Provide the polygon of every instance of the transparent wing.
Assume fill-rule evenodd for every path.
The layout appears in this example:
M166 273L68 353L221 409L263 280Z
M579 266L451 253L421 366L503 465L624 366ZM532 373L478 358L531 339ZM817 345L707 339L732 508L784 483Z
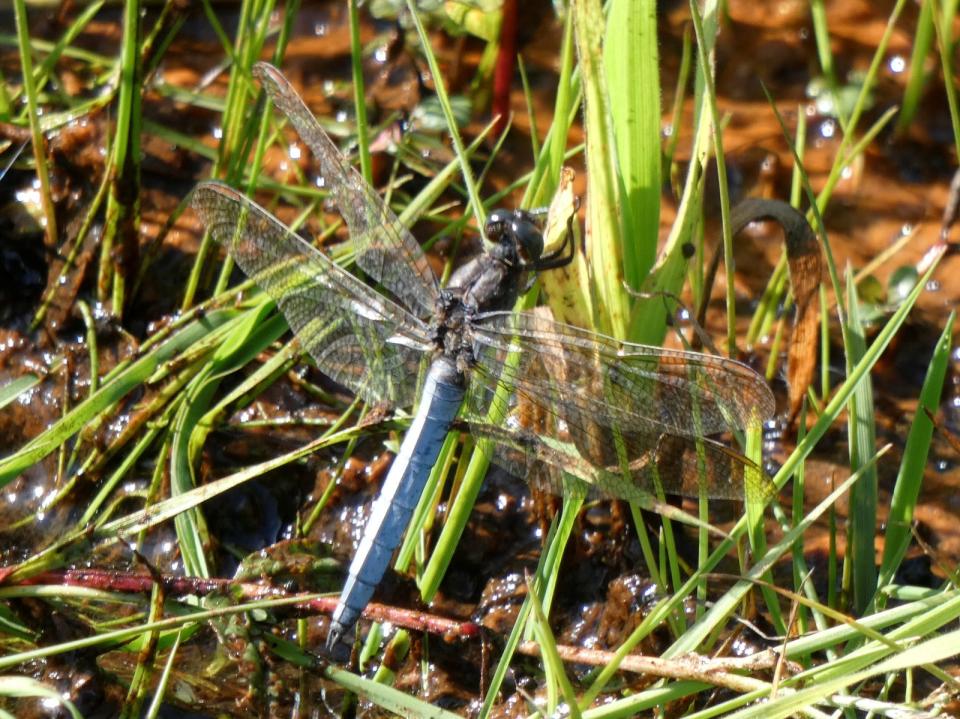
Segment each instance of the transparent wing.
M203 182L196 187L190 202L215 240L224 246L242 270L276 301L292 329L326 375L370 402L390 402L399 406L412 405L419 366L424 351L429 350L428 329L421 321L338 266L282 224L268 212L232 188L217 182Z
M637 456L624 466L598 464L586 458L573 442L560 440L528 429L499 427L477 421L470 421L470 431L475 437L489 439L494 443L490 459L515 476L523 477L535 488L558 495L563 494L567 486L561 472L577 477L589 496L641 502L660 493L717 499L744 499L744 494L765 501L774 493L774 485L761 469L746 457L721 443L707 438L695 439L664 434L657 437L630 438L627 449Z
M515 476L522 477L536 488L559 496L568 490L561 472L577 477L589 496L643 502L652 496L657 498L660 492L685 496L735 500L744 498L745 493L764 502L776 489L759 467L744 456L721 443L708 438L696 439L665 434L658 436L624 435L624 448L634 458L623 466L599 463L586 457L570 438L562 439L553 436L541 426L535 430L514 426L493 426L476 418L468 423L473 436L493 441L491 460Z
M421 319L429 318L434 311L438 292L437 280L416 240L379 196L342 155L279 70L265 62L254 65L254 73L270 96L275 106L283 112L309 147L318 163L325 186L347 225L356 251L356 262L372 279L385 287Z
M477 368L470 395L471 411L479 416L498 420L512 435L513 449L503 453L502 464L521 475L529 469L531 458L549 462L558 450L546 440L563 442L593 467L599 493L625 497L632 489L623 483L626 476L645 491L653 491L659 484L665 492L720 497L742 496L744 481L756 473L747 458L706 437L767 419L774 411L774 398L762 378L743 364L724 358L623 342L554 321L538 313L486 313L470 325Z

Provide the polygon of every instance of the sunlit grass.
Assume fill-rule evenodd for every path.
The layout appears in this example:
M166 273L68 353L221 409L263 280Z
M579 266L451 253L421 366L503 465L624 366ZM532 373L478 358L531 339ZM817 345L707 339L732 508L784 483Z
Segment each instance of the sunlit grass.
M661 537L649 537L637 510L633 512L645 563L665 595L626 641L582 684L573 683L548 619L566 545L575 530L583 498L568 496L548 536L519 619L494 667L480 716L492 714L515 654L530 639L540 648L548 710L593 717L597 697L610 690L629 652L662 628L672 641L662 660L714 651L717 637L756 589L786 657L804 667L803 674L779 676L779 685L764 680L719 704L709 704L711 688L689 676L666 675L662 683L607 704L606 713L628 716L686 697L702 696L701 717L742 709L743 715L781 716L819 704L869 710L896 703L855 682L883 676L886 688L918 668L951 682L933 663L954 653L945 631L960 615L960 601L953 586L925 592L893 583L910 540L910 529L934 428L924 411L916 413L898 473L880 567L875 567L876 477L877 455L870 372L905 322L936 265L930 264L871 341L864 335L854 275L835 265L822 219L842 170L869 147L894 116L885 112L863 132L857 129L905 0L899 0L844 129L834 165L816 196L802 167L805 126L784 129L785 141L796 151L794 206L805 195L827 259L833 303L821 301L823 327L838 321L843 333L846 379L834 388L825 379L807 406L811 422L774 478L779 488L802 477L803 466L825 434L846 419L857 451L833 493L804 514L799 493L790 516L777 503L770 510L784 537L766 540L757 517L740 519L719 545L701 532L699 566L689 568L676 553L671 522L665 518ZM0 487L55 452L61 452L65 497L82 477L103 477L75 524L63 530L59 542L23 563L10 582L83 561L94 545L137 540L148 530L174 518L185 568L194 577L212 574L203 504L212 497L326 447L351 447L373 429L354 425L356 405L341 406L342 414L314 443L198 487L194 477L206 439L226 415L254 401L301 353L295 341L278 346L286 324L262 295L235 306L228 262L211 288L204 278L214 245L204 243L184 287L182 316L143 344L138 354L93 382L88 395L42 434L0 462ZM594 327L636 341L660 343L667 331L662 301L635 297L625 288L677 296L691 278L706 274L683 258L684 244L702 245L703 180L710 157L723 158L723 118L718 110L710 51L721 23L718 5L706 3L695 27L696 127L675 221L662 248L659 244L662 158L655 12L650 2L636 16L615 2L605 18L599 2L577 4L563 19L558 91L544 142L532 144L533 167L502 194L522 189L526 207L550 202L570 152L586 152L588 192L584 209L590 228L583 306ZM226 97L212 99L203 92L179 94L180 100L222 110L223 138L210 173L246 190L297 206L303 221L320 206L316 188L285 188L262 172L264 153L283 138L276 117L258 98L249 69L272 46L280 63L297 5L287 5L278 28L270 2L242 4L237 38L219 28L229 78ZM71 44L101 6L86 8L33 71L31 54L46 46L31 39L23 0L15 0L27 109L51 243L59 239L49 195L38 108L43 86L60 56L78 58L115 79L118 104L109 172L139 172L139 86L143 72L136 3L128 3L120 58L83 56ZM415 567L425 600L433 597L449 565L487 468L482 451L458 460L457 439L450 439L397 562L402 571ZM467 213L446 225L459 233L476 226L498 197L484 198L471 168L482 141L461 141L451 100L438 83L439 105L451 131L456 157L413 197L391 183L391 199L405 220L443 216L437 205L461 181ZM847 563L842 587L853 599L841 606L835 585L819 597L803 554L803 531L832 512L835 499L852 490L848 556L830 556L834 567ZM385 709L415 716L439 715L427 702L388 686L396 679L383 666L373 679L320 663L310 649L273 639L276 656L357 692ZM143 612L130 627L92 636L83 646L106 646L138 636L144 640L213 619L217 609L166 619L144 598ZM114 417L131 393L143 387L159 389L137 404L135 423L104 448L76 440ZM777 269L757 311L748 344L776 327L790 286L784 269ZM951 314L933 353L919 405L936 413L950 352ZM359 35L351 32L357 149L363 175L370 178L369 133L363 110ZM119 314L131 291L106 242L101 248L99 290ZM725 177L720 174L728 315L727 351L735 351L731 220ZM115 502L113 494L140 463L151 467L150 503L135 512ZM80 236L105 205L115 234L125 213L135 212L105 179L95 197ZM814 28L824 72L836 83L822 3L813 3ZM6 672L32 658L77 650L78 644L6 651L0 666ZM436 509L451 474L457 486L433 546L422 541L421 527L437 527ZM732 552L739 549L741 576L722 584L710 573ZM785 557L792 558L794 587L772 587L770 570ZM586 146L570 149L566 138L585 101ZM945 17L929 17L937 29L945 76L952 78ZM39 381L28 375L0 388L0 407ZM143 657L130 695L143 702L152 672ZM53 591L3 587L0 601L25 596L47 601ZM440 77L428 34L415 22L428 66ZM691 597L712 602L688 622L682 606ZM221 615L278 607L279 602L238 604ZM810 632L796 635L790 611L802 603L798 621ZM916 110L917 81L911 80L905 110ZM42 689L0 683L0 695ZM148 129L180 143L177 127ZM107 596L64 596L60 602L103 601ZM410 635L396 634L392 651L405 651ZM376 657L380 638L373 632L365 651ZM610 58L620 59L632 71L618 75ZM674 126L666 157L673 158L678 128ZM21 627L16 641L30 644L29 628ZM89 333L96 327L89 311L83 313ZM752 456L759 459L758 436L752 436ZM956 127L952 82L946 83ZM177 644L172 644L166 668L173 666ZM337 250L337 261L349 262L349 251ZM222 386L227 377L239 377L226 393ZM539 299L535 291L523 301L528 307ZM160 499L167 478L172 496ZM604 34L606 20L618 23Z

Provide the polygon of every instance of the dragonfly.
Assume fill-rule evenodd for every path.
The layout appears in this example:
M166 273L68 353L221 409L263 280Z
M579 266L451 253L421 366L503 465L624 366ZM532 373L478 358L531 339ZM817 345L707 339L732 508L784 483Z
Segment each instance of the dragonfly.
M722 357L630 343L558 322L538 311L513 312L515 301L538 274L567 264L575 252L573 233L555 250L546 251L538 217L523 210L493 210L483 225L489 248L453 272L442 289L419 244L379 195L349 163L278 69L262 62L253 68L256 78L311 151L329 198L349 228L356 263L371 283L341 267L239 191L217 181L200 182L190 202L215 240L225 247L238 266L274 300L319 370L367 402L417 408L372 509L331 620L326 643L330 650L353 630L397 548L449 431L462 426L494 448L490 458L510 472L552 492L569 491L571 474L588 495L641 501L659 493L741 500L753 477L766 477L749 459L711 436L738 430L773 416L774 400L766 381L744 363Z

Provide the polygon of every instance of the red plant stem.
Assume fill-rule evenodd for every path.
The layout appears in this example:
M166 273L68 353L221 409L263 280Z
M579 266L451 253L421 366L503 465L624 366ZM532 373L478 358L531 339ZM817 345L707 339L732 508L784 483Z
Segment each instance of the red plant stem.
M23 585L56 585L76 586L114 592L150 593L155 578L147 573L127 573L113 570L95 569L71 569L69 570L42 572L24 581ZM362 613L367 620L386 622L409 629L443 636L446 640L473 639L480 635L480 626L475 623L444 618L422 611L404 609L371 602ZM204 595L216 592L227 592L239 586L241 596L247 600L297 596L278 587L250 582L238 583L234 580L158 575L168 595ZM332 613L337 603L336 596L307 599L293 606L293 611L308 615Z
M497 118L494 133L501 133L510 115L510 95L517 53L518 13L517 0L504 0L502 8L502 16L500 34L500 46L494 72L492 111Z

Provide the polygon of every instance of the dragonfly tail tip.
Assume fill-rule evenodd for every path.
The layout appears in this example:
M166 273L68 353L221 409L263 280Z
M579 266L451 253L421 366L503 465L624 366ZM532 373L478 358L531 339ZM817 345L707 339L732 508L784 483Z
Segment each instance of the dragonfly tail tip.
M332 651L340 641L344 633L344 628L338 621L332 621L325 643L326 651Z

